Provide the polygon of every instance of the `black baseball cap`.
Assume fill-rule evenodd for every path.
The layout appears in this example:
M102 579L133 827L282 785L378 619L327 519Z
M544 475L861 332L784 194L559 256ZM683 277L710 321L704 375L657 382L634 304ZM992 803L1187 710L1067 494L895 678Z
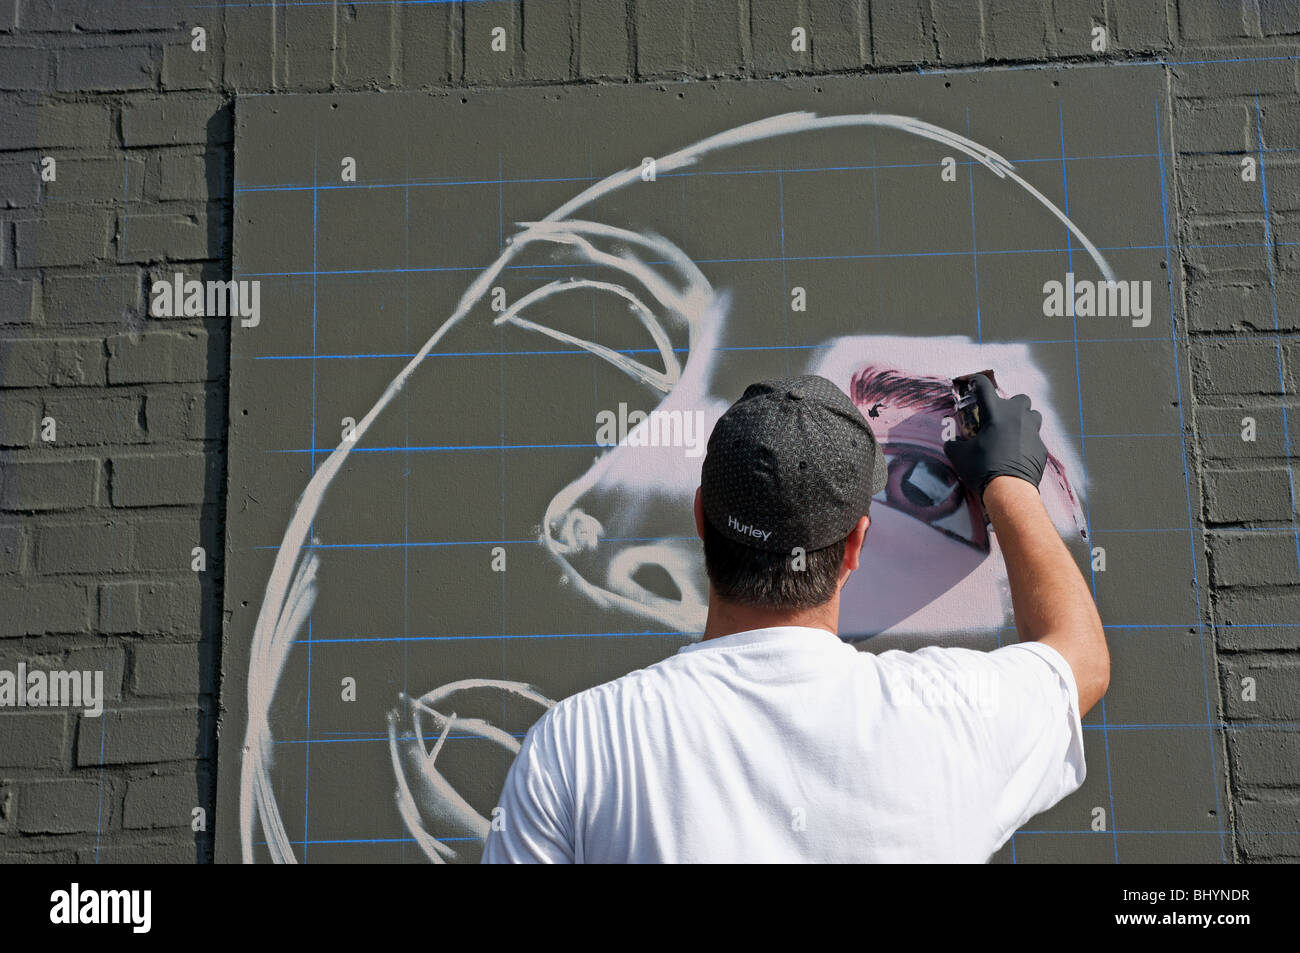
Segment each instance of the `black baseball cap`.
M843 540L869 508L871 498L886 487L887 471L884 455L866 419L844 391L823 376L805 375L753 383L719 419L711 434L702 466L701 492L704 515L719 533L734 541L762 550L790 553L796 546L810 552Z

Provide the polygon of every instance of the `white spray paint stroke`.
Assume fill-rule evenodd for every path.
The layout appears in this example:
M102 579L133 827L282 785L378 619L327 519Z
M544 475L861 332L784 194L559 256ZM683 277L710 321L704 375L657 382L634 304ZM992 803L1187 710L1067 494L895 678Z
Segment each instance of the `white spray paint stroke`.
M699 476L700 461L680 455L665 456L652 447L633 445L630 439L604 455L551 499L542 518L542 542L560 564L571 587L602 609L618 609L656 620L666 626L687 633L701 632L707 606L706 593L700 590L692 562L681 543L663 542L641 545L624 551L610 567L611 585L607 588L592 582L572 565L571 558L593 547L604 534L601 524L577 505L582 496L599 485L620 486L628 496L635 496L637 485L646 486L664 479L664 464L675 465L677 482ZM664 412L702 410L707 434L728 406L724 401L707 398L708 386L731 297L725 290L715 295L704 313L701 330L693 342L684 372L657 409ZM631 581L636 569L645 564L659 565L677 586L682 598L678 601L656 597ZM632 432L648 427L649 420L642 421Z
M457 717L456 711L444 716L437 706L455 695L487 689L503 691L534 703L545 710L556 704L533 686L520 682L492 679L465 679L439 687L416 699L399 694L399 708L388 715L389 751L397 782L396 803L405 826L428 859L436 864L461 860L455 849L431 833L429 827L455 832L443 837L464 836L485 839L490 827L490 820L477 812L437 769L436 762L447 736L454 728L491 741L514 755L520 750L520 743L509 733L481 719ZM426 743L423 721L427 718L441 732L431 750ZM409 721L410 738L398 736L398 724L404 714Z
M350 453L440 340L480 302L503 269L530 241L549 240L580 244L583 230L596 235L610 227L566 220L571 213L615 190L641 180L641 168L633 166L596 183L536 223L518 223L525 229L508 241L509 247L469 285L451 314L396 377L354 429L352 439L340 443L313 474L297 501L277 554L254 628L247 691L247 725L241 763L240 798L240 837L243 862L253 862L254 827L260 819L270 855L274 862L296 862L272 789L269 765L274 744L269 725L270 709L289 651L314 603L317 554L305 550L308 534L330 485ZM782 114L727 130L656 160L658 173L690 167L709 153L766 139L821 129L854 126L886 128L931 140L966 154L1001 178L1010 178L1060 220L1079 241L1107 280L1114 280L1112 269L1094 245L1060 209L1016 173L1010 161L972 140L916 118L884 114L856 114L822 117L805 111ZM683 275L692 276L685 298L676 294L641 261L611 255L612 263L635 272L662 303L676 298L685 311L669 310L667 317L683 318L690 331L692 348L713 296L699 293L710 285L682 250L657 235L636 236ZM669 368L660 373L594 343L575 339L571 342L598 354L629 374L661 390L676 383ZM525 327L557 337L562 333L529 323ZM516 313L507 320L520 322Z

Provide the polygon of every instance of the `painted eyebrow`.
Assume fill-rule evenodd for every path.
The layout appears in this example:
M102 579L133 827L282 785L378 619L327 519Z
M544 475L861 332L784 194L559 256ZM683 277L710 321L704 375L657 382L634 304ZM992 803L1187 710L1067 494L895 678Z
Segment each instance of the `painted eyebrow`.
M953 396L951 382L941 378L906 376L893 370L872 365L868 365L851 377L850 396L858 406L869 406L882 402L906 408L938 412L953 412Z

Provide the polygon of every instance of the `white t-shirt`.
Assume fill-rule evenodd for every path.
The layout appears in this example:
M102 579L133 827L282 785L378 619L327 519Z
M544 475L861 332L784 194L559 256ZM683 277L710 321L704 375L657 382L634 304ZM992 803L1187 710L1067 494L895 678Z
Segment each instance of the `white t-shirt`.
M486 841L483 862L986 862L1022 823L1079 788L1086 774L1077 689L1070 666L1056 650L1038 643L1019 643L988 652L932 646L915 651L860 652L823 628L777 627L742 632L686 646L668 659L561 700L529 729L501 793L499 820Z

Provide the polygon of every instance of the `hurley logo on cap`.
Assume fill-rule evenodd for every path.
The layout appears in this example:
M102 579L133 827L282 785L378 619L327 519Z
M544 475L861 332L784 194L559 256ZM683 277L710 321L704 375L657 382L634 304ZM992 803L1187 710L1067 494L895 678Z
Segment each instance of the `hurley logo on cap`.
M765 531L748 524L741 524L735 516L728 514L727 523L728 527L743 535L747 535L767 541L771 535L771 531Z

